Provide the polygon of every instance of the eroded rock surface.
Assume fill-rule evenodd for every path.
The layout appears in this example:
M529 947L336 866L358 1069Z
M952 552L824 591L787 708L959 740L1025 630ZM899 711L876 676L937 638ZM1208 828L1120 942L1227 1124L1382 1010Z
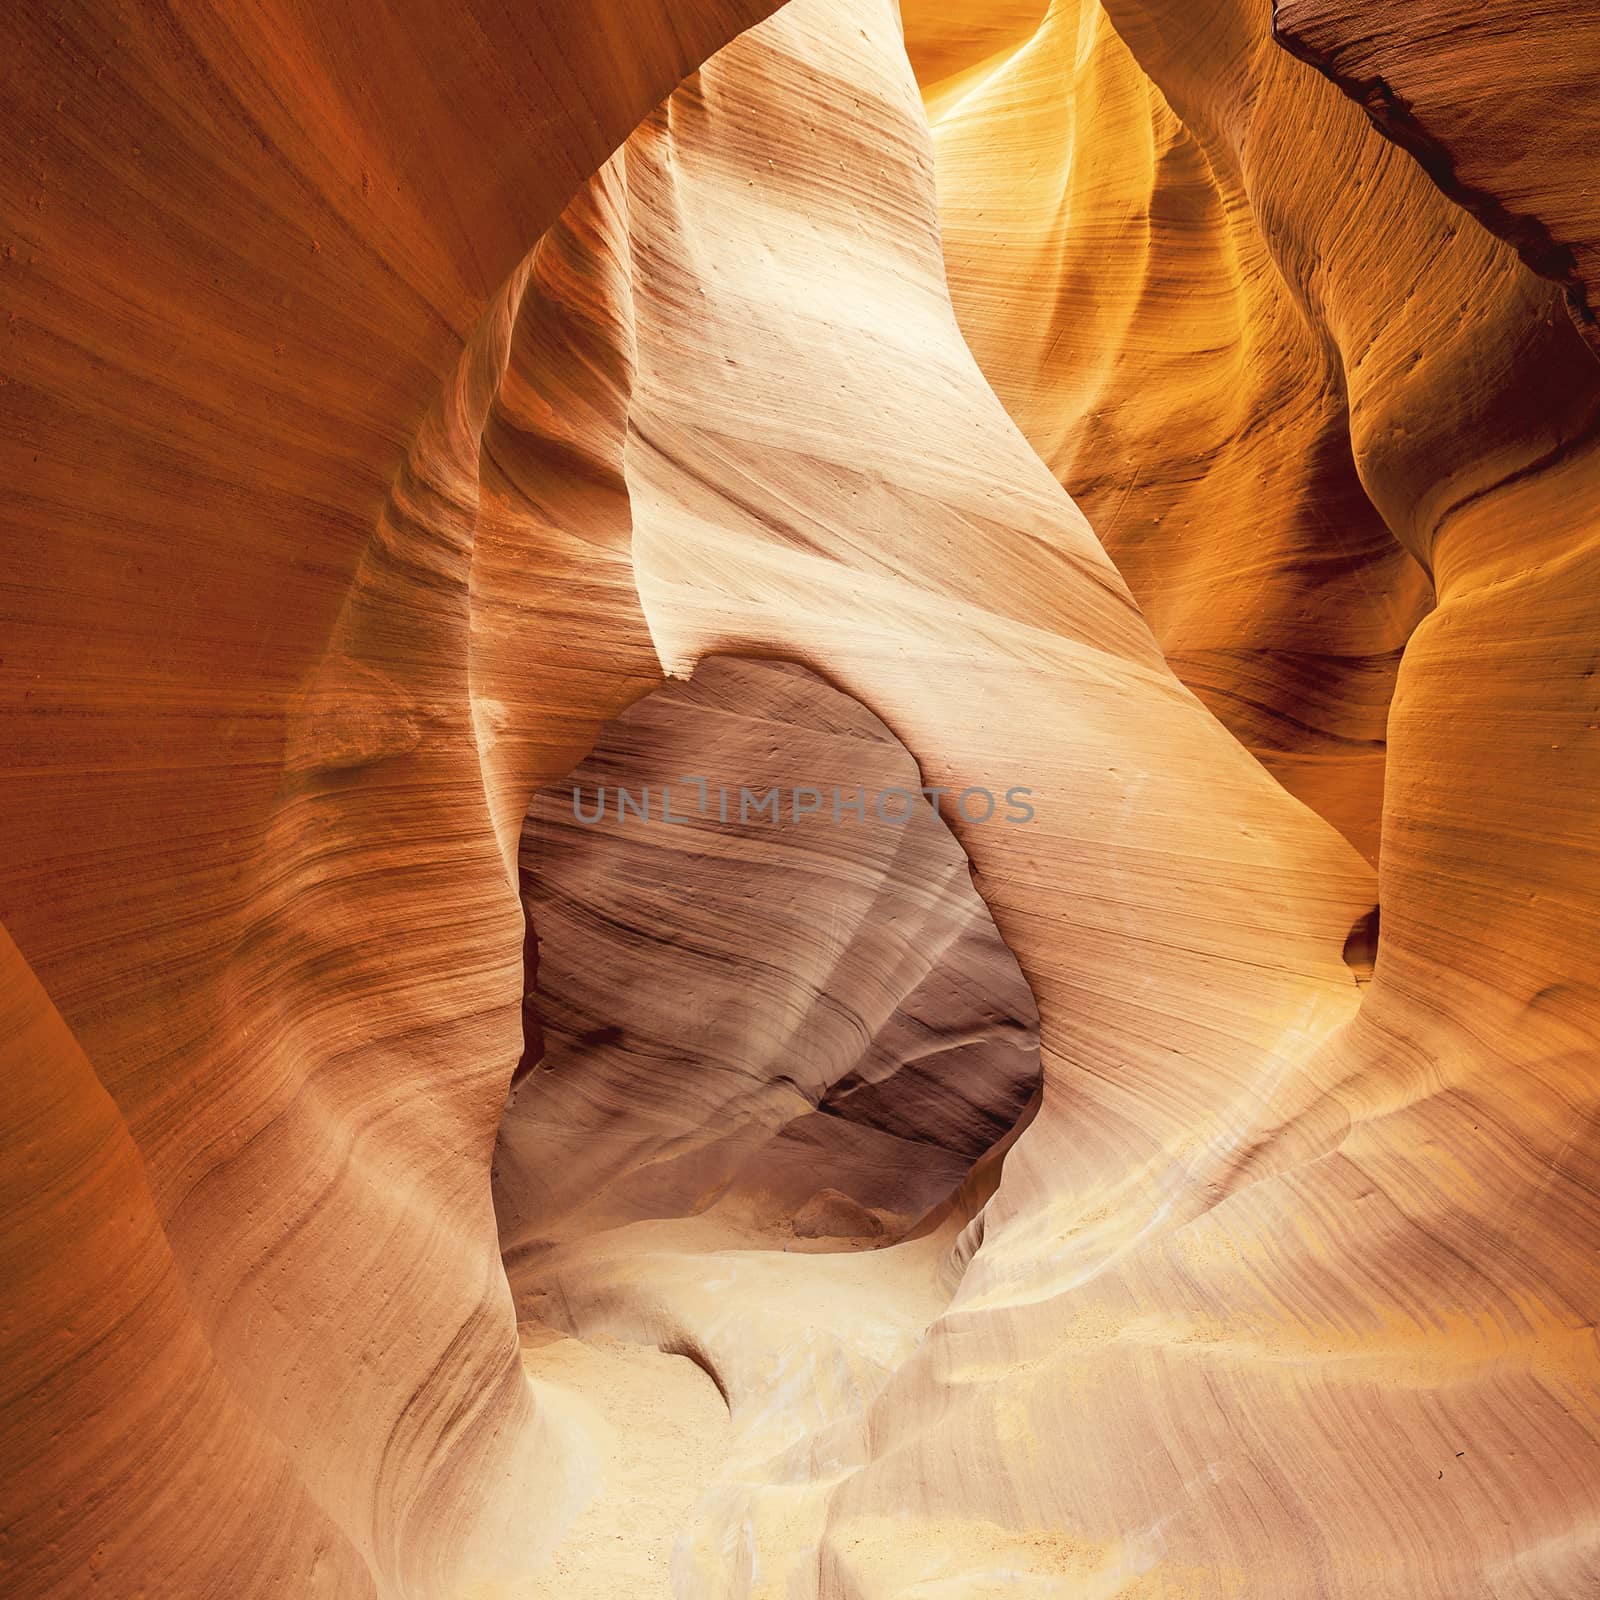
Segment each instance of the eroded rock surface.
M509 1101L496 1154L496 1199L509 1265L538 1244L645 1218L693 1214L733 1195L773 1223L810 1237L856 1238L904 1232L953 1193L975 1161L1009 1132L1038 1086L1037 1009L974 884L965 855L924 794L918 767L880 720L806 669L783 662L714 657L630 707L568 778L534 796L520 851L524 903L538 942L528 1001L542 1034ZM964 797L967 810L993 827L1024 827L1024 809L987 790Z
M721 653L802 663L891 728L930 785L1031 788L1033 826L950 824L1038 1006L1042 1087L1033 1120L919 1230L869 1251L791 1250L721 1214L644 1217L555 1242L522 1309L550 1327L684 1354L713 1378L729 1419L658 1587L700 1600L1152 1596L1294 1600L1569 1600L1597 1589L1600 918L1600 367L1567 305L1592 239L1565 132L1593 119L1548 18L1469 5L1461 53L1431 49L1429 7L1362 14L1298 1L1278 18L1335 76L1381 72L1480 191L1571 247L1575 276L1526 259L1274 34L1267 0L910 3L797 0L746 34L766 6L268 7L178 18L139 7L5 14L3 475L8 510L1 880L7 1061L22 1096L8 1124L2 1578L9 1593L452 1596L538 1583L598 1492L606 1450L553 1366L528 1384L489 1191L494 1136L522 1044L517 842L526 807L639 695ZM1554 147L1497 137L1495 117L1569 107ZM1350 960L1382 899L1376 963Z
M1432 3L1355 5L1346 0L1277 0L1274 9L1275 34L1282 43L1327 74L1365 108L1378 128L1414 155L1444 191L1514 245L1534 270L1567 286L1574 318L1600 357L1600 189L1593 181L1594 152L1600 137L1600 99L1594 88L1600 69L1600 14L1585 0L1548 0L1533 8L1492 0L1465 7Z
M1277 238L1221 129L1178 112L1098 0L969 6L906 0L907 41L933 127L942 233L953 303L969 345L1006 408L1085 513L1137 599L1175 672L1290 791L1314 807L1375 862L1379 844L1387 712L1404 643L1433 600L1427 573L1395 539L1365 491L1351 450L1347 386L1339 350L1275 259Z

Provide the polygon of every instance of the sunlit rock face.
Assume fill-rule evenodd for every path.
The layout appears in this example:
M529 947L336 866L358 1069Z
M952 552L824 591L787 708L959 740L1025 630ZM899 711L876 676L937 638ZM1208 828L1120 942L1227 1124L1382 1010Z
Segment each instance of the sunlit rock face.
M1404 642L1433 601L1426 572L1395 540L1364 490L1351 452L1347 387L1338 350L1274 260L1276 240L1257 208L1259 197L1216 131L1178 113L1097 0L976 5L905 0L907 41L933 127L942 231L952 298L966 339L1008 411L1084 511L1141 605L1174 671L1281 782L1377 860L1387 711Z
M1 473L7 499L0 881L7 1078L0 1578L6 1593L871 1600L1169 1596L1271 1600L1569 1600L1600 1590L1600 1200L1600 367L1586 338L1594 229L1579 151L1595 102L1550 19L1488 4L1401 10L1261 0L908 0L668 7L640 3L196 15L8 13ZM569 1099L530 1139L570 1155L519 1174L556 1226L502 1205L520 1282L512 1300L490 1181L509 1088L533 1112L518 858L528 807L650 690L719 656L782 657L891 732L929 786L1031 790L1030 825L945 821L1038 1009L1040 1091L1033 1116L910 1230L835 1147L741 1215L714 1203L772 1147L782 1057L739 1049L755 1118L623 1094L604 1055L591 1085L630 1130L624 1159L598 1153L578 1054L551 1056ZM992 1129L962 1112L960 1141L903 1071L886 1114L939 1132L933 1194ZM798 918L786 947L813 1014L862 979L813 965L841 932ZM645 861L605 886L655 936L695 916ZM670 1117L696 1152L653 1193L633 1118ZM681 1000L727 993L737 950L721 915ZM702 844L708 887L739 887L739 838ZM1559 124L1547 143L1494 131L1527 107ZM714 1387L674 1412L682 1356ZM564 982L613 998L570 943ZM858 884L850 914L870 944L885 936Z
M631 707L568 779L534 796L520 853L524 904L537 941L527 1002L538 1032L502 1122L495 1164L497 1211L514 1287L518 1257L555 1239L650 1217L689 1216L719 1202L813 1238L901 1235L952 1195L975 1162L1011 1129L1038 1086L1037 1014L1029 989L974 887L965 855L924 794L918 767L881 721L803 667L715 657ZM1027 827L1028 798L977 790L933 798L992 827Z

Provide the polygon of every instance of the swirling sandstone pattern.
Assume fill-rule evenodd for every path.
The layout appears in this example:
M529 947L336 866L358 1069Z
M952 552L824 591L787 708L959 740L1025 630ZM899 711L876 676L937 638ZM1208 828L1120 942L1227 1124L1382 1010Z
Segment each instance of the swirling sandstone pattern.
M772 1468L785 1486L727 1493L685 1557L687 1593L894 1593L923 1580L982 1586L984 1570L1030 1549L1038 1581L1057 1581L1070 1548L1116 1544L1073 1507L1096 1504L1102 1528L1142 1515L1138 1476L1108 1482L1109 1441L1089 1432L1057 1448L1067 1420L1034 1392L1071 1394L1068 1288L1194 1216L1256 1166L1257 1129L1318 1042L1352 1015L1359 992L1341 957L1348 932L1371 907L1371 877L1354 852L1273 783L1175 679L1088 527L980 380L945 297L927 136L893 16L881 7L792 6L717 58L632 138L617 162L628 197L635 365L625 456L636 572L648 624L668 667L684 672L706 652L752 650L806 660L876 711L941 787L982 782L1001 772L1035 789L1040 820L1030 829L956 828L1039 1001L1045 1086L1041 1113L1014 1147L957 1302L867 1410L846 1408ZM1125 1369L1107 1382L1126 1399L1100 1426L1148 1440L1172 1414L1136 1410L1143 1385ZM891 1510L913 1517L911 1539L884 1537ZM1214 1553L1197 1534L1178 1560L1200 1566ZM606 1315L616 1318L616 1273L605 1278ZM653 1305L661 1291L635 1274L636 1294ZM1045 1445L1023 1449L1030 1417Z
M519 1255L555 1239L646 1218L691 1215L732 1197L802 1234L870 1237L905 1232L955 1191L972 1165L1011 1129L1038 1086L1037 1015L1030 991L972 884L966 857L925 797L916 765L877 718L799 666L715 657L628 709L569 778L534 797L520 851L524 903L538 942L529 1000L543 1035L503 1117L495 1168L500 1235L515 1289ZM989 793L943 799L993 827L1020 827L1027 810Z
M1574 319L1600 353L1600 192L1591 175L1600 133L1600 12L1584 0L1547 0L1532 8L1487 0L1468 9L1434 3L1353 5L1346 0L1276 0L1275 33L1283 44L1321 69L1364 106L1379 129L1414 153L1443 189L1515 246L1533 269L1567 285Z
M5 486L0 915L39 983L18 1002L33 1024L8 1038L7 1078L60 1095L52 1112L7 1118L5 1165L30 1187L28 1276L6 1275L7 1395L0 1589L47 1594L178 1595L437 1593L463 1571L537 1557L551 1444L527 1402L485 1175L517 1037L521 917L484 804L468 621L483 412L504 361L506 279L591 173L684 72L771 6L754 3L296 5L11 7L0 21L4 76L0 480ZM102 1150L129 1211L90 1231L82 1162ZM98 1239L113 1292L94 1298L78 1264ZM121 1384L77 1375L123 1350Z
M1283 783L1376 860L1382 795L1385 718L1402 647L1432 599L1426 574L1394 539L1363 489L1351 454L1346 386L1339 350L1278 268L1247 178L1221 138L1177 115L1096 0L977 6L906 0L907 41L933 124L944 245L952 297L965 336L1007 410L1085 512L1140 604L1174 670Z
M469 1577L536 1571L590 1491L591 1424L549 1375L524 1385L486 1175L519 1040L518 831L531 793L570 769L623 706L715 653L787 657L868 707L939 787L1029 785L1035 825L952 827L1038 1003L1043 1095L978 1217L866 1254L795 1255L669 1218L567 1240L542 1265L545 1321L691 1353L729 1403L730 1447L658 1585L706 1600L978 1600L991 1595L1570 1600L1599 1588L1600 848L1600 368L1555 283L1470 216L1324 76L1273 42L1268 0L908 3L906 35L889 0L796 0L648 106L765 6L438 8L7 14L5 466L8 489L3 1025L18 1112L8 1120L2 1578L15 1593L453 1595ZM1452 84L1378 8L1374 48L1474 187L1587 258L1566 167L1475 152ZM1326 8L1295 5L1297 37L1341 67ZM1381 942L1368 983L1345 960L1381 892ZM1374 741L1399 647L1379 817Z

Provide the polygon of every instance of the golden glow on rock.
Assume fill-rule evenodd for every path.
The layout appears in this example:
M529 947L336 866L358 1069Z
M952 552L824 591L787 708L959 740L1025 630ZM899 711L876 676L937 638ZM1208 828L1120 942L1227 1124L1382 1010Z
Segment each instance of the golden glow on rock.
M694 1600L1221 1600L1570 1600L1600 1589L1595 1247L1600 1243L1600 372L1583 312L1593 280L1592 79L1570 69L1588 17L1312 0L1268 0L837 0L426 4L7 13L0 459L7 527L0 657L0 1008L8 1084L0 1369L0 1588L20 1596L690 1597ZM717 654L798 662L879 720L935 787L1026 785L1030 826L949 825L1038 1007L1041 1091L1020 1125L925 1216L830 1169L783 1224L669 1173L707 1128L667 1095L658 1165L675 1205L515 1241L516 1300L502 1263L491 1174L531 972L516 871L530 799L576 766L631 703ZM807 1074L777 1046L805 1006L900 1003L866 946L898 896L926 894L920 926L975 927L970 896L918 887L963 865L944 844L868 870L844 853L761 861L767 915L791 918L783 981L766 981L734 924L674 903L653 921L652 980L714 1005L763 1004L757 1051L674 1064L667 1032L631 1093L613 1060L583 1112L597 1173L650 1171L649 1092L719 1074L718 1106L766 1111ZM1015 1080L969 1073L968 1131L1015 1111ZM593 989L625 982L626 930L594 943ZM980 992L926 1020L983 1039ZM633 912L666 891L645 863Z

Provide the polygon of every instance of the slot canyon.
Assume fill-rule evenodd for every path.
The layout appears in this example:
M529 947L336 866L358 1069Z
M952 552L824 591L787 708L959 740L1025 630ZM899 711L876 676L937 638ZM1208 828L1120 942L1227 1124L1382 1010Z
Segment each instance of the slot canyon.
M7 1097L0 1168L0 1595L46 1600L1592 1600L1600 1584L1600 9L1580 0L501 0L22 0L4 11L0 370L0 1037Z

